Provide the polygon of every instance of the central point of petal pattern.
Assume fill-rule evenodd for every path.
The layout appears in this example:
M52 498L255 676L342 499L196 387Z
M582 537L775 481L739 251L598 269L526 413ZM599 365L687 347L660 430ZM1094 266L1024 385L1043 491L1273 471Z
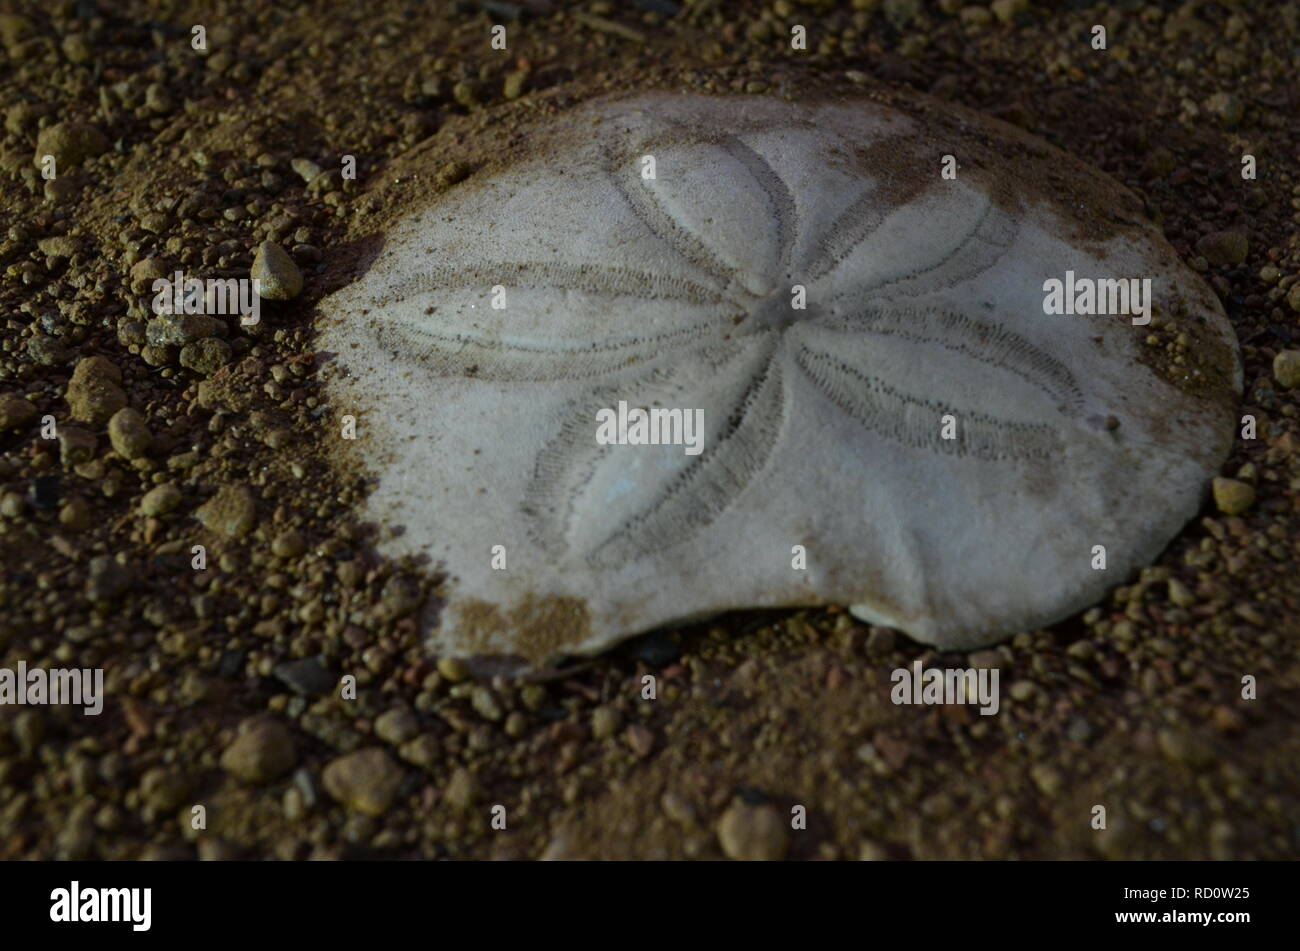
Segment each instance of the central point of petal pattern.
M796 322L812 319L817 315L813 307L797 309L793 306L792 294L779 292L758 302L751 310L749 315L742 324L742 332L755 333L770 331L783 331Z

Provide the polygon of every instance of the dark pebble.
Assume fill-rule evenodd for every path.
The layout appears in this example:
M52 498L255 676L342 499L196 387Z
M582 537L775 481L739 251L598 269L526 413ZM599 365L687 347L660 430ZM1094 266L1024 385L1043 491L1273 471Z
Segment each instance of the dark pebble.
M32 481L30 496L31 503L36 509L44 511L54 511L59 507L61 492L60 477L56 475L37 476Z
M91 559L89 565L89 575L86 585L87 596L93 601L107 601L116 598L128 589L132 583L131 572L109 555L100 555Z
M680 650L677 644L666 632L654 632L638 640L631 648L631 653L634 658L643 662L648 666L657 668L666 666L676 661L680 655Z
M568 719L570 715L570 711L563 707L554 705L543 707L538 710L536 715L539 720L543 722L555 722Z
M216 670L219 676L230 678L238 676L243 670L247 655L247 650L227 650L220 657Z
M287 662L275 666L273 673L276 678L300 695L309 696L329 693L335 685L336 679L325 667L319 657L313 657L300 660Z
M657 14L669 18L676 16L680 12L681 6L673 0L633 0L633 5L643 11Z
M525 16L527 11L517 3L502 2L502 0L483 0L480 7L490 15L501 20L512 21L519 21Z

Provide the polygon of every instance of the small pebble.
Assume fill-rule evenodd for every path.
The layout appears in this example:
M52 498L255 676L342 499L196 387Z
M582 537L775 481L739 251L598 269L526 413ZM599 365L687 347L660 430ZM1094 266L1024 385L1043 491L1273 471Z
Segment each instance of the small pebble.
M306 549L306 540L300 532L291 529L280 533L274 538L271 545L272 553L277 557L289 559L295 558L303 554Z
M289 772L297 762L293 739L288 729L277 721L264 716L243 722L238 729L238 735L222 754L221 765L226 771L247 782L260 785L272 781Z
M92 356L79 361L68 385L66 398L74 419L95 424L104 424L119 410L126 406L128 398L120 386L121 372L111 361L101 356Z
M789 844L789 827L784 817L770 804L752 805L742 802L736 802L724 813L717 826L717 836L723 851L730 859L741 861L780 861L785 857Z
M45 128L38 137L33 164L41 168L44 155L54 156L56 174L61 174L79 165L86 160L100 155L111 147L111 141L95 125L77 121L67 121Z
M258 292L260 297L267 300L290 300L299 294L303 286L303 278L299 269L287 253L276 243L264 240L258 247L250 273L251 278L260 282Z
M1249 248L1247 238L1238 231L1219 231L1204 236L1197 243L1195 250L1213 266L1234 266L1242 264L1247 259Z
M347 754L331 761L323 770L322 781L325 789L335 800L364 815L379 817L388 811L395 801L405 775L403 768L382 748L372 747Z
M591 719L592 736L598 740L605 740L616 734L621 727L623 719L621 713L612 707L608 706L602 706L593 711Z
M445 678L453 683L459 683L467 679L470 674L467 664L459 658L453 657L444 657L438 660L437 668L439 673Z
M438 760L441 750L437 738L430 734L424 734L401 745L398 751L399 755L404 761L423 769L431 769Z
M460 767L452 775L443 793L444 800L449 806L462 811L470 809L477 799L479 793L478 784L473 775L465 767Z
M320 166L311 160L304 158L295 158L290 163L292 170L301 177L305 184L309 184L317 177L321 174L322 170Z
M40 511L53 511L59 506L61 491L61 485L60 478L56 475L45 475L34 478L31 485L30 496L33 507Z
M226 485L195 512L201 523L210 530L231 539L238 539L250 534L256 522L256 503L250 490L245 485Z
M11 394L0 396L0 432L7 431L23 427L35 419L38 413L37 407L25 398Z
M142 414L129 407L124 407L116 412L110 419L108 425L109 438L114 450L122 457L128 459L135 459L144 455L152 445L153 437Z
M59 522L66 530L76 533L84 531L90 526L91 512L88 504L83 498L73 497L59 511Z
M133 578L128 569L110 555L98 555L90 560L86 590L87 596L90 600L98 602L112 600L124 593L132 584Z
M231 361L232 352L228 343L216 337L210 337L182 347L178 358L181 365L203 376L209 376Z
M1285 350L1280 352L1274 357L1272 370L1275 380L1284 388L1289 389L1300 386L1300 350Z
M337 684L337 680L329 671L319 657L310 657L278 664L274 667L273 673L276 678L301 696L325 695L331 692Z
M141 512L148 517L159 517L172 511L178 507L182 500L182 495L179 489L171 482L158 485L143 496L140 503Z
M187 796L190 786L189 778L180 770L163 767L156 767L143 774L140 785L140 794L145 803L158 812L168 813L173 812L181 806Z
M519 98L523 93L528 76L527 72L519 71L514 71L506 75L503 85L503 95L508 100L513 100Z
M624 731L624 739L628 746L638 758L644 758L652 752L655 740L655 735L651 729L641 724L632 724Z
M1256 493L1254 487L1239 480L1221 477L1216 477L1213 481L1213 493L1216 505L1221 512L1228 515L1239 515L1249 510L1255 501Z
M95 435L83 428L72 425L63 425L58 428L58 438L61 462L66 467L77 465L89 461L94 455L97 443Z
M471 694L471 704L477 713L485 719L494 722L500 721L505 716L495 696L489 688L479 685L474 688Z
M404 707L397 707L383 713L376 719L374 727L375 735L390 745L400 746L416 737L419 733L419 722L411 711Z
M452 161L445 164L440 170L437 177L440 184L448 186L458 183L470 175L470 167L464 163Z
M1187 586L1177 579L1171 578L1168 582L1168 592L1170 601L1180 608L1189 608L1197 602L1194 594Z

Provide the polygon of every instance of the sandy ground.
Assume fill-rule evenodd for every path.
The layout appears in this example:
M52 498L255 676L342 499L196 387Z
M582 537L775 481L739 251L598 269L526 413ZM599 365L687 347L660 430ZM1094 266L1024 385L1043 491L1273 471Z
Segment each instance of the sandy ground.
M709 2L411 4L19 3L0 18L0 171L6 232L0 239L0 665L103 668L107 700L98 717L70 707L0 705L0 858L723 857L858 858L1288 858L1300 847L1297 533L1300 462L1296 399L1274 359L1295 343L1300 305L1297 52L1300 7L1293 3L1053 4ZM852 92L882 81L993 113L1100 167L1138 193L1177 251L1212 282L1241 341L1254 439L1238 439L1222 474L1238 482L1238 499L1211 499L1156 563L1082 616L975 654L940 654L835 610L740 614L638 639L607 655L517 681L481 676L423 649L413 615L439 579L428 568L378 558L360 508L371 475L340 459L313 338L314 303L353 274L382 228L408 206L481 173L527 142L520 130L600 91L653 87L794 95ZM284 248L293 265L260 270L304 286L288 300L267 302L259 324L151 324L149 283L156 276L247 277L264 240ZM890 672L919 658L928 666L999 666L1004 704L992 718L962 706L894 706ZM808 50L790 49L790 26L807 26ZM508 50L491 48L492 25L507 26ZM1107 26L1107 50L1092 49L1093 25ZM645 675L657 677L657 700L640 698ZM355 181L338 173L345 155L357 157ZM357 678L355 700L338 696L346 675ZM1256 157L1257 177L1242 179L1244 154ZM38 161L57 156L53 181Z

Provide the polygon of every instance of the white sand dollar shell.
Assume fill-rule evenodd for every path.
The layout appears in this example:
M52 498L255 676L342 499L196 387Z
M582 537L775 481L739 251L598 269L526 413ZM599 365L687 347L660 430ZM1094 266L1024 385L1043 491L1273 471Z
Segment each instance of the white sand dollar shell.
M969 648L1070 615L1152 560L1192 515L1230 443L1240 372L1235 339L1214 296L1140 216L1134 197L1102 175L1012 128L918 100L901 109L866 100L815 104L655 93L587 104L536 131L528 158L466 182L394 227L368 273L324 302L322 349L337 353L331 406L361 419L357 448L378 479L370 515L403 530L387 550L425 553L448 573L442 598L425 613L428 635L439 653L523 656L593 652L642 630L731 609L836 603L944 648ZM1091 278L1151 278L1157 328L1192 338L1188 358L1175 365L1128 316L1045 315L1044 282L1070 272ZM690 456L681 445L601 445L596 439L598 409L627 405L703 411L702 451ZM944 153L960 163L955 181L940 177ZM792 308L795 284L805 288L806 308ZM1095 546L1105 546L1106 569L1095 568ZM944 438L943 417L955 420L955 438Z

